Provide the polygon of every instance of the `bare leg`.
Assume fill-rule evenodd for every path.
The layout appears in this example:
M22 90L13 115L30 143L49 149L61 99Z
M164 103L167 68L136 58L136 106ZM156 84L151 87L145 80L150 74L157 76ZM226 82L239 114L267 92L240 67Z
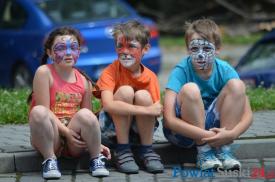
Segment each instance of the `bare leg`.
M83 109L79 110L71 120L68 126L71 129L80 135L83 140L86 144L91 158L93 158L97 157L100 152L101 139L99 123L95 115L88 109ZM79 156L84 150L83 148L79 148L71 145L69 145L69 151L71 155L75 156Z
M197 85L193 83L186 83L182 88L177 97L177 101L180 106L181 104L181 117L183 120L188 122L188 123L203 129L205 128L205 114L203 102L200 93L200 91ZM197 144L201 144L204 143L199 140L196 141Z
M116 133L117 140L118 144L128 144L129 142L129 132L132 120L132 116L128 115L121 115L111 114L112 118L115 125ZM114 95L114 99L129 103L129 104L133 104L134 95L134 91L132 87L128 86L123 86L119 88Z
M220 117L221 127L225 127L227 129L231 129L235 127L236 125L240 120L244 111L245 99L246 99L245 94L245 86L241 80L236 79L232 79L227 83L218 97L216 108L220 114Z
M31 110L29 118L30 118L29 122L31 135L31 142L34 148L35 148L41 153L45 160L46 159L52 157L56 157L55 154L55 150L56 152L59 148L60 144L59 132L58 131L57 124L53 121L57 119L50 110L43 106L39 105L37 106L36 106Z
M138 131L140 134L141 144L144 145L152 145L153 131L155 123L155 118L154 116L150 116L138 115L136 117L136 122L138 130ZM135 104L137 105L148 106L153 104L152 98L151 97L148 91L144 90L140 90L135 93Z

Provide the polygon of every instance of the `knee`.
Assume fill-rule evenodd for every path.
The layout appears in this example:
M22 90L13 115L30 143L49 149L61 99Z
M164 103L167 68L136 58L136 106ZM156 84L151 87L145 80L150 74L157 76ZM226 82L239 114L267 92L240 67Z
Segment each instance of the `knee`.
M237 79L232 79L228 81L225 88L226 89L226 93L227 93L231 95L239 98L240 97L245 96L245 85L241 80Z
M88 109L84 108L80 110L79 110L77 114L77 118L79 123L83 126L91 128L95 128L99 127L99 123L96 116L92 113L93 112Z
M125 102L132 103L134 98L134 90L131 86L125 85L126 86L122 86L118 88L114 96L115 101L116 100L120 100Z
M140 105L148 106L149 105L153 104L153 103L150 93L146 90L140 90L135 93L134 101L135 99L135 104Z
M48 116L49 112L48 114L48 109L45 107L41 105L36 105L38 106L34 106L30 112L29 116L30 122L29 120L30 124L32 124L39 123L43 121L45 121L45 120Z
M179 93L180 97L186 99L190 101L197 101L201 99L201 96L199 86L198 88L197 84L193 83L188 83L184 85L181 89Z

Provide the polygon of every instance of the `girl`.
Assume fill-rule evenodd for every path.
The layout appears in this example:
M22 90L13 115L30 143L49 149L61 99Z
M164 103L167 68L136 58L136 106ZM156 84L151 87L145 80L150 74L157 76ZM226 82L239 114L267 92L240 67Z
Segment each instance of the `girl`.
M109 149L101 144L101 137L99 124L97 119L91 110L91 80L84 74L74 67L80 55L80 48L82 41L80 34L77 30L69 27L62 27L56 29L50 33L48 38L45 43L44 48L44 54L42 58L41 66L36 71L33 82L33 92L30 97L31 103L29 118L29 122L31 134L31 142L33 147L41 153L44 158L42 165L43 171L43 178L47 179L54 178L60 178L61 174L58 167L57 158L59 155L64 154L76 157L80 156L84 151L88 150L91 159L89 169L93 176L108 176L109 172L105 167L105 163L101 160L100 151L109 159L111 157ZM46 64L48 58L52 59L52 64Z

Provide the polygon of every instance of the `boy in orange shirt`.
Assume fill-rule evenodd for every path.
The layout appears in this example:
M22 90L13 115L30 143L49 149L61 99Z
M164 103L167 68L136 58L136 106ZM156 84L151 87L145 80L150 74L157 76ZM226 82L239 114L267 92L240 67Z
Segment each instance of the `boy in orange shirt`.
M115 152L116 165L119 171L125 173L138 173L139 168L135 162L131 149L129 139L130 131L139 135L141 145L139 147L138 156L143 162L145 168L148 172L155 173L163 172L163 166L160 157L152 150L152 141L154 129L156 122L156 117L162 114L163 107L160 103L160 91L157 76L150 70L141 63L142 57L149 51L150 47L149 41L150 35L149 30L137 21L130 21L128 22L119 24L115 26L113 31L118 59L116 60L104 70L97 83L100 93L103 109L99 116L103 135L109 135L111 127L113 130L113 136L116 135L117 142ZM109 118L104 120L100 118Z

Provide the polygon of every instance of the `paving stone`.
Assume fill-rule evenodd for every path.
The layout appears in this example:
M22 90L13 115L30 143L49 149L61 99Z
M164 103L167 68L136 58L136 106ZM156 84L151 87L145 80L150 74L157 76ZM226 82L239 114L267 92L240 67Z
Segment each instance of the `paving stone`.
M93 182L97 182L101 181L102 178L99 178L93 177L89 174L76 174L75 178L75 182L88 182L86 181Z
M0 173L6 173L15 172L14 158L14 154L4 153L0 153Z

